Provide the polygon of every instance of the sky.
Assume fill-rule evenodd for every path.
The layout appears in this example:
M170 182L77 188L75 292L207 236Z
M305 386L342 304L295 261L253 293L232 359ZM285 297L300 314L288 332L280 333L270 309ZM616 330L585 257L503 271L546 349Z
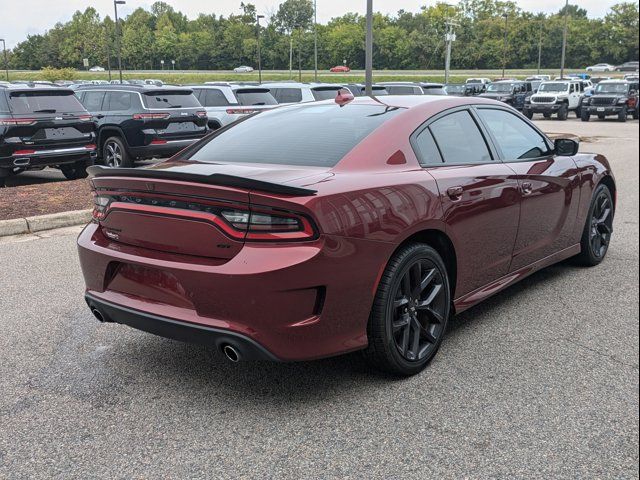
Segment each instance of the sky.
M6 39L7 47L11 48L31 34L43 33L58 22L67 22L76 10L83 10L90 5L96 8L102 17L109 15L113 16L113 0L0 0L0 38ZM239 13L240 0L163 0L191 18L195 18L199 13L214 13L227 16L232 13ZM349 12L365 13L366 0L317 0L318 21L323 23L334 17ZM418 12L421 6L435 4L435 0L374 0L374 10L394 15L400 9ZM524 10L549 13L558 11L564 4L564 0L522 0L517 2ZM590 17L603 17L609 8L621 0L581 0L570 2L587 10ZM256 5L259 12L268 15L275 13L281 0L244 0ZM124 15L139 7L149 8L153 0L127 0L127 5L119 7ZM456 0L449 0L448 3L456 3Z

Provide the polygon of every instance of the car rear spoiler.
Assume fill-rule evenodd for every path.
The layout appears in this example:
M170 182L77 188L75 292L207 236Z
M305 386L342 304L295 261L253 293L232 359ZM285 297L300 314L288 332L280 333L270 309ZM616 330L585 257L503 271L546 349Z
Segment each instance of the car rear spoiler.
M102 166L92 166L86 169L90 178L111 177L134 177L152 179L184 181L203 184L242 188L249 190L255 190L278 194L296 196L310 196L316 194L316 190L274 183L248 178L216 173L209 175L203 175L190 173L176 172L156 169L116 168L110 168Z

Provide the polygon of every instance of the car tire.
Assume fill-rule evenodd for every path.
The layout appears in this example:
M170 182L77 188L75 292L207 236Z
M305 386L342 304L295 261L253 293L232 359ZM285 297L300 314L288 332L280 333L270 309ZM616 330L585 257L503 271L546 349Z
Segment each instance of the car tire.
M546 120L547 119L551 118L552 114L547 112L545 112L544 114L543 112L543 116Z
M623 123L627 121L627 111L625 110L621 110L618 115L618 121Z
M581 239L581 253L575 257L576 263L585 266L595 266L601 263L604 259L608 250L613 230L613 221L615 213L615 208L612 193L606 185L600 184L594 192L588 213Z
M581 118L582 108L580 106L576 108L574 112L575 112L576 118L579 119Z
M130 168L134 166L133 160L127 151L122 138L114 136L108 138L104 143L102 149L102 158L105 166L113 168Z
M451 297L448 274L442 258L433 248L425 244L415 243L402 247L390 260L380 280L367 326L368 345L364 352L365 358L374 366L389 373L400 376L409 376L421 372L436 354L444 336L451 307Z
M568 116L568 112L569 112L567 104L563 104L558 111L557 116L558 120L562 120L563 121L567 120Z
M529 110L525 110L524 113L524 114L529 120L533 119L534 114L533 113L533 112Z
M582 110L580 117L583 122L589 122L590 120L590 114L588 111Z
M632 118L635 120L638 120L640 115L639 114L639 110L637 109L635 109L632 114Z
M88 167L93 165L94 161L80 161L72 164L60 165L60 169L64 176L69 180L74 180L87 178L88 175L87 170Z
M601 114L598 114L599 121L600 120L605 120L606 116Z

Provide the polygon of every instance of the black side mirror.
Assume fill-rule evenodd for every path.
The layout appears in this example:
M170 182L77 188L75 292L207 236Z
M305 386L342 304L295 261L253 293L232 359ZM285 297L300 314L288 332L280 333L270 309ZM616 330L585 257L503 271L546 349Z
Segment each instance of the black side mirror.
M579 142L571 139L561 138L555 140L554 144L555 150L556 155L561 156L573 156L577 154L579 149Z

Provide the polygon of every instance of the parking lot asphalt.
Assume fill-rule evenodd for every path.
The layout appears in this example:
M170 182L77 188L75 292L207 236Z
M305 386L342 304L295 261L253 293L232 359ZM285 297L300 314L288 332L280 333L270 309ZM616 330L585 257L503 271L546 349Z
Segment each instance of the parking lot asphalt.
M98 324L82 300L83 287L75 247L75 229L52 233L45 238L26 237L0 240L0 478L596 478L638 478L638 313L638 123L539 121L546 132L578 134L586 140L580 149L607 154L618 177L619 199L614 238L606 262L591 270L564 263L540 272L452 320L442 348L430 367L418 376L399 381L369 371L357 354L314 362L291 364L255 363L230 364L212 349L174 342L113 324Z

